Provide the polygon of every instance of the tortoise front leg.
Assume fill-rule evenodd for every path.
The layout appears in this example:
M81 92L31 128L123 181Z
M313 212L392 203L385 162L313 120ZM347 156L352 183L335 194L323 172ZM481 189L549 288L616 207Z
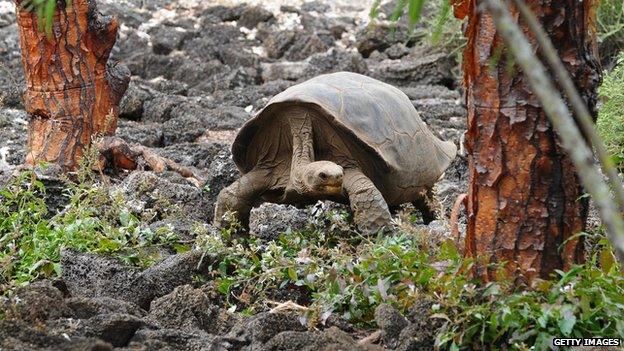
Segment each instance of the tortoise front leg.
M365 234L375 234L384 229L391 227L391 216L387 205L381 193L375 186L371 180L367 177L358 169L346 169L345 171L343 186L348 196L351 208L353 212L355 222L359 229Z
M219 194L216 201L213 225L217 228L227 227L229 223L224 218L224 214L229 211L234 212L234 217L246 228L248 229L250 212L253 206L258 203L259 198L269 187L269 181L270 171L261 169L259 170L254 170L242 176L241 178L222 190Z

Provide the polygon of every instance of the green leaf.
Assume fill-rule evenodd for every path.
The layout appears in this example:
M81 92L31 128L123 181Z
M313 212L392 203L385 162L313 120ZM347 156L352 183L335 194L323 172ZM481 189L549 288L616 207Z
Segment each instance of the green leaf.
M190 251L191 248L188 245L177 243L173 245L174 248L178 254L184 253Z
M422 11L423 6L425 1L423 0L410 0L409 6L408 9L408 15L411 27L415 26L418 22L420 19Z
M451 7L450 0L441 0L440 10L439 10L431 36L431 40L433 44L437 44L441 39L444 27L450 17L451 11Z
M44 12L45 24L45 31L47 36L50 37L52 36L52 30L53 20L56 9L56 0L47 0Z
M381 0L375 0L371 7L369 14L369 16L371 19L375 19L378 17L379 13L379 7L381 3Z
M559 328L562 333L566 336L569 336L571 333L573 328L576 323L576 317L573 313L571 308L564 308L563 311L562 318L559 322Z
M296 270L294 268L290 267L288 269L288 275L289 279L295 282L298 280L298 276Z
M389 19L391 22L395 22L399 20L403 14L404 13L404 9L407 4L407 0L398 0L396 5Z
M218 281L217 285L217 289L220 293L224 295L228 295L230 291L231 286L233 285L234 281L233 279L226 278Z

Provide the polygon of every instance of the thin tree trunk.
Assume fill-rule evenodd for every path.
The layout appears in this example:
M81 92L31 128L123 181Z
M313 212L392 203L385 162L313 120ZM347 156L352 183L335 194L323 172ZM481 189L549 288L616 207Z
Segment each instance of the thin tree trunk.
M478 274L486 279L495 279L495 273L483 264L507 262L506 273L513 276L546 277L555 269L564 269L583 259L583 248L580 238L567 240L584 229L588 206L571 160L564 152L554 131L537 98L523 75L510 69L514 66L489 13L478 11L479 0L456 1L456 17L468 17L466 32L468 40L463 63L468 111L468 131L466 139L469 156L470 181L467 205L468 217L466 248L468 255L479 259ZM570 0L532 0L527 2L551 38L591 110L595 115L596 91L600 80L599 69L595 48L596 39L592 26L594 1ZM526 35L535 42L525 25L521 24ZM517 20L518 14L514 7L512 14Z
M22 61L27 83L24 102L31 119L29 125L28 152L26 163L32 165L43 161L57 164L68 170L74 170L83 154L84 148L89 146L94 135L113 135L117 127L118 104L129 83L129 71L124 66L108 66L108 59L117 36L118 22L110 16L103 16L97 10L95 0L72 0L68 7L63 1L58 1L51 36L39 30L36 12L18 8L17 15L22 53Z

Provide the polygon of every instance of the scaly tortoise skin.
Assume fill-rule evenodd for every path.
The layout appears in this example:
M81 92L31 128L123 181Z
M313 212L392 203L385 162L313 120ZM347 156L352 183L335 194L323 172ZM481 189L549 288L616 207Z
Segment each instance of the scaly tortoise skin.
M215 211L215 225L220 228L226 225L224 215L226 211L234 211L236 218L247 226L251 208L265 201L298 205L303 205L324 199L350 204L356 224L363 233L375 233L391 224L391 216L388 207L410 202L420 209L426 223L435 218L429 199L432 187L455 157L457 149L453 142L438 140L426 126L406 95L397 88L374 79L356 73L340 72L319 76L289 88L271 99L267 105L241 128L232 146L233 158L243 177L219 193Z

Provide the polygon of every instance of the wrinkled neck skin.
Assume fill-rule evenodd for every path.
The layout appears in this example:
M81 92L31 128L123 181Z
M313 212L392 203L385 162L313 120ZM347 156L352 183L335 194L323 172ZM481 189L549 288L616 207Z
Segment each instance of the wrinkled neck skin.
M304 179L305 173L310 163L314 162L313 136L312 119L311 113L308 109L301 107L293 107L289 119L293 145L293 152L291 164L291 182L290 186L299 194L306 194L313 190L308 188Z

